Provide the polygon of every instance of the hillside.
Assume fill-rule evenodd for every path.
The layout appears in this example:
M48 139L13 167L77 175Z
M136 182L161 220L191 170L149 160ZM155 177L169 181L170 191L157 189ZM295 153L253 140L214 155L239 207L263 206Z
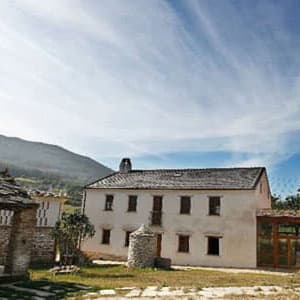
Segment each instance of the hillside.
M81 181L85 181L104 176L112 172L112 170L90 158L71 152L61 147L54 145L36 142L27 141L22 139L0 135L0 161L1 165L11 165L18 169L28 173L35 171L60 176L66 179L73 179Z
M112 170L90 158L71 152L61 147L54 145L37 142L32 142L17 138L0 135L0 169L8 167L12 175L23 178L24 184L36 187L49 188L54 188L58 189L63 188L67 185L72 187L81 186L86 183L98 178L110 174ZM33 180L25 180L29 178Z

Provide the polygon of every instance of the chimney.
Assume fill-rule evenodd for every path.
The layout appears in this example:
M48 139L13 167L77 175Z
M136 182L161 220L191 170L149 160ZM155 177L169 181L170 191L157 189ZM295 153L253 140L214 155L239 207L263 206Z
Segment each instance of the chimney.
M132 169L131 161L130 158L123 158L121 161L119 168L119 172L122 173L129 173Z

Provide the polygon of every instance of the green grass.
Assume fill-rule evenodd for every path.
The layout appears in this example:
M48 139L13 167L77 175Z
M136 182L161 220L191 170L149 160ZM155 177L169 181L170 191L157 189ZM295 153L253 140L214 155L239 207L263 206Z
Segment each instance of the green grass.
M253 286L267 285L282 286L288 289L288 298L284 295L270 296L270 299L299 299L293 296L299 294L293 289L300 286L300 273L293 273L286 275L255 273L229 273L216 270L195 269L183 270L170 270L170 271L151 269L133 269L128 270L125 266L115 265L100 265L82 268L81 271L75 274L63 275L53 275L46 269L32 269L30 272L32 280L15 283L16 286L20 287L46 291L53 294L44 298L48 300L72 298L78 300L86 299L83 295L89 292L97 292L101 289L112 289L120 287L139 287L144 288L148 286L168 286L172 289L179 287L183 287L185 291L192 287L199 290L205 287ZM34 294L29 291L17 291L9 287L0 286L0 298L17 299L33 299ZM246 295L232 296L225 299L248 299ZM125 293L124 291L117 291L119 296ZM98 292L95 297L99 297Z
M39 181L35 179L22 177L18 177L14 179L17 179L15 180L21 183L38 183Z
M36 270L31 270L31 280L50 280L53 282L75 283L101 289L106 289L121 287L143 287L150 286L193 287L200 289L204 287L248 286L265 285L274 285L290 287L300 286L300 275L299 273L284 276L280 275L275 275L251 273L227 273L219 271L203 270L173 270L167 271L161 270L143 269L129 270L124 266L108 266L95 266L83 268L77 274L65 275L60 275L54 276L44 269Z

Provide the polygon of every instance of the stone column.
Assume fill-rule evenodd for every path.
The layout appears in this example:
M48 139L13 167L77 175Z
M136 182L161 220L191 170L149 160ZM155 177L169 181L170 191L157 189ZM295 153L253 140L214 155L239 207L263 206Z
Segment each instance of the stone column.
M4 272L10 274L26 274L30 263L32 243L34 235L36 223L36 212L39 205L31 205L27 207L15 211L12 221L11 233L10 238L8 250L8 255L6 259L5 269Z
M128 268L150 268L154 267L156 252L156 235L152 232L150 228L146 227L145 225L141 225L141 227L136 231L130 234L129 242L128 259Z

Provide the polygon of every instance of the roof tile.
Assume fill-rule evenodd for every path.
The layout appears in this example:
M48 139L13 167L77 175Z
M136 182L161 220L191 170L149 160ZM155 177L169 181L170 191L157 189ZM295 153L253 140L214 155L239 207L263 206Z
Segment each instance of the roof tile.
M254 189L259 178L265 168L261 167L255 167L253 168L224 168L202 169L172 169L150 170L133 170L128 173L122 173L116 172L93 183L87 186L87 188L96 188L137 189L184 189L205 190L209 189L232 190L243 190Z

